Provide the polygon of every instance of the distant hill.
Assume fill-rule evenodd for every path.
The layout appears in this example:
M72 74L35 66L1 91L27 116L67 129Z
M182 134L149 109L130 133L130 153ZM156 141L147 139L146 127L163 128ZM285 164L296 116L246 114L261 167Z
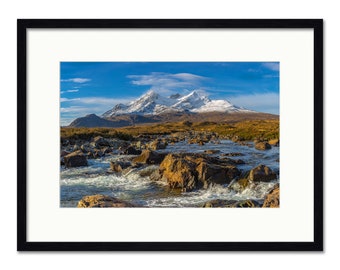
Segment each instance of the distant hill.
M94 114L90 114L76 119L68 126L73 127L121 127L152 123L173 122L187 121L196 122L210 121L213 122L229 122L246 120L276 119L280 116L270 114L257 112L233 105L228 100L212 100L205 96L200 94L196 91L184 96L177 94L166 97L161 96L153 91L149 91L144 95L128 104L117 104L110 110L106 112L100 117Z

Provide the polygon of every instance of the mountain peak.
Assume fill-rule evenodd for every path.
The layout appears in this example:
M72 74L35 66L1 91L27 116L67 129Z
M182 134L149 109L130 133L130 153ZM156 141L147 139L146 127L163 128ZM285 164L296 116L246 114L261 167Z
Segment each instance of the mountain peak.
M110 110L101 115L105 118L110 118L119 115L128 114L151 115L158 115L163 113L182 112L187 111L199 113L200 112L250 112L249 110L243 109L235 106L226 100L211 100L206 95L202 95L199 91L195 90L184 96L177 93L168 97L161 96L153 90L150 90L142 96L126 105L124 104L118 104Z

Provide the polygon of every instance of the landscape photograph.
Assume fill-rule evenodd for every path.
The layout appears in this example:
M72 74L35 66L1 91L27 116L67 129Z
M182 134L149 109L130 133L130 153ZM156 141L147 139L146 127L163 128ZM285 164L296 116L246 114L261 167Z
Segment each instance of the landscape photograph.
M60 62L60 208L120 208L124 207L159 208L280 208L280 62Z

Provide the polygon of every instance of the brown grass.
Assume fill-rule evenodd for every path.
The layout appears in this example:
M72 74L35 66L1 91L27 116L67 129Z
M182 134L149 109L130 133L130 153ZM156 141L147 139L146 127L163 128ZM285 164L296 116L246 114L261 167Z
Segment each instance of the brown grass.
M201 122L193 123L186 121L174 123L163 123L138 125L134 126L118 128L67 128L65 127L61 128L61 137L67 139L89 139L97 136L101 136L107 138L117 138L125 140L131 140L135 136L145 134L163 135L178 132L192 131L207 132L205 131L214 132L225 137L231 138L237 136L242 140L247 140L262 139L266 140L279 138L279 119L272 119L268 120L249 120L232 123Z

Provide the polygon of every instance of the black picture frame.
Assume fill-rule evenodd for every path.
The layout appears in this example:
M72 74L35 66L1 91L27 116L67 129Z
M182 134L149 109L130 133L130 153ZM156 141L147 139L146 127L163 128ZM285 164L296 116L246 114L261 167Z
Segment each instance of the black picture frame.
M17 176L17 251L323 251L323 245L323 19L317 19L183 19L18 19L17 24L17 126L18 133L17 138ZM27 29L47 29L63 28L82 29L109 28L164 29L168 28L193 29L203 28L208 29L224 28L247 29L311 29L314 33L314 225L314 242L308 242L29 242L27 235L28 206L27 201L27 128L27 56Z

